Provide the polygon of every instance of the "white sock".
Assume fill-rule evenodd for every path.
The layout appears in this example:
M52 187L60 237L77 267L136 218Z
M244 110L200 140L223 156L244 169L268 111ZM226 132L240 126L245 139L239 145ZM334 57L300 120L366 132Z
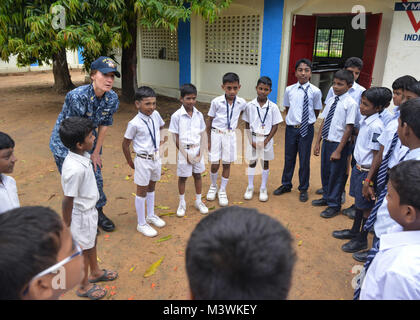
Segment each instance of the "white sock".
M221 177L221 183L220 190L224 190L225 192L227 184L229 180L228 178Z
M196 200L197 202L201 202L202 196L201 194L196 194Z
M262 177L261 188L259 189L266 189L266 186L269 174L269 169L265 170L263 170L262 173Z
M140 225L144 225L146 224L145 215L145 204L146 198L144 197L140 197L136 196L135 199L135 206L138 218L138 224Z
M218 174L217 172L215 173L210 173L211 181L213 186L217 186L217 182Z
M255 170L256 168L255 167L253 168L249 167L247 168L248 172L247 170L248 178L248 188L249 188L253 189L254 187L253 181L254 183Z
M151 217L154 216L154 210L155 196L155 192L147 192L146 199L147 213L147 217Z
M180 203L185 203L185 194L181 194L179 195Z

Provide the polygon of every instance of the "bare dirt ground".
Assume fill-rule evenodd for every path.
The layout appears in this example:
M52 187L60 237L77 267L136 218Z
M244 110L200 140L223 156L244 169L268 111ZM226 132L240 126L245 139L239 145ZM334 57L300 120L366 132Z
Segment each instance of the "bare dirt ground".
M136 189L132 179L133 172L126 163L121 148L121 144L127 123L136 114L133 105L121 103L119 111L114 115L114 124L108 131L103 150L103 170L105 190L109 201L104 211L116 223L116 230L111 233L101 232L98 238L98 255L101 267L117 270L120 276L116 281L102 284L110 289L105 299L152 299L189 299L188 281L185 269L185 248L190 234L196 225L203 217L193 206L194 189L192 180L188 180L186 193L187 207L186 217L179 218L172 214L162 217L167 223L156 238L146 238L136 231L136 217L133 193ZM354 276L351 272L353 266L360 264L352 259L351 254L345 253L339 247L345 242L332 238L331 231L350 227L353 222L343 215L327 220L318 216L323 209L310 206L310 201L319 197L314 193L320 186L320 159L313 156L311 164L311 183L308 203L299 203L297 169L293 180L295 188L292 192L278 197L272 195L273 190L280 185L284 158L284 136L285 126L283 122L275 138L275 160L270 163L270 177L268 183L269 201L265 203L259 202L257 192L251 201L242 200L247 184L245 173L246 163L234 165L231 170L231 177L227 188L230 204L253 207L277 219L287 227L295 239L294 243L298 258L295 268L289 299L351 299L353 292L351 281ZM0 75L0 130L9 133L16 142L15 153L18 159L13 175L17 182L21 205L40 205L49 206L61 214L62 193L59 174L48 146L51 132L66 96L57 94L52 90L53 76L51 72ZM156 185L156 204L170 209L156 209L157 213L175 213L178 203L176 164L166 164L162 181ZM179 103L174 99L158 96L158 108L168 127L171 114L179 108ZM153 276L144 279L143 275L150 265L163 257L163 261ZM83 85L84 76L80 70L72 70L71 75L75 85ZM211 180L208 175L203 178L203 196L207 191ZM72 290L64 295L61 299L79 299ZM210 105L200 102L198 106L205 116ZM258 175L255 180L255 189L259 190L260 179ZM216 201L206 203L210 207L219 207ZM172 239L161 242L157 240L170 235ZM348 196L344 208L351 204L352 199Z

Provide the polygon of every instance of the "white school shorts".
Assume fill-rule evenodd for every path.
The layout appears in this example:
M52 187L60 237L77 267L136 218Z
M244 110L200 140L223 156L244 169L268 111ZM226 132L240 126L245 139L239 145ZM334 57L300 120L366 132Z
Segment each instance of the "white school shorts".
M80 245L83 250L87 250L93 248L95 245L96 238L98 225L98 213L95 207L85 211L80 210L76 208L73 208L72 213L72 219L70 227L72 235L75 241Z
M236 139L236 135L235 131L227 133L222 133L216 132L212 130L211 133L211 147L209 155L209 162L217 162L221 160L225 163L230 163L235 162L237 158Z
M264 161L270 161L274 159L273 140L272 138L267 145L263 148L256 148L258 149L253 148L251 144L249 142L248 138L246 138L247 144L245 155L245 156L248 161L249 162L253 162L259 159L263 160ZM252 141L255 142L259 142L263 143L265 139L265 137L261 136L252 136Z
M136 156L134 160L135 171L134 174L134 184L141 186L148 186L151 181L159 181L161 177L161 160L156 160L144 159Z
M191 177L193 172L194 173L202 173L206 170L205 169L204 157L201 157L201 159L199 163L191 164L188 163L184 156L181 152L178 152L177 174L180 177ZM196 156L199 154L200 148L201 147L197 147L187 150L185 150L188 154L192 156Z

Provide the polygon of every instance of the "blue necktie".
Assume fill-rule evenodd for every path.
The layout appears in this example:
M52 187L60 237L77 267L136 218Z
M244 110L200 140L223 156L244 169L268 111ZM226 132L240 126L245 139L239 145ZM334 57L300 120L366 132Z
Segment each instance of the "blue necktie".
M310 86L309 84L306 88L306 89L302 86L298 87L304 91L304 101L303 105L301 122L300 133L301 136L304 137L308 134L308 128L309 114L309 110L308 106L309 106L308 90Z
M377 201L370 214L363 228L365 231L370 230L373 226L376 220L377 213L379 208L382 204L387 192L388 170L389 161L392 154L393 153L398 140L398 133L396 132L393 138L389 149L386 155L383 159L379 168L377 176L377 191L379 194Z
M337 104L339 100L339 96L337 96L336 95L335 100L330 109L326 119L325 118L324 124L322 130L322 138L325 140L327 140L332 119L333 118L336 107Z

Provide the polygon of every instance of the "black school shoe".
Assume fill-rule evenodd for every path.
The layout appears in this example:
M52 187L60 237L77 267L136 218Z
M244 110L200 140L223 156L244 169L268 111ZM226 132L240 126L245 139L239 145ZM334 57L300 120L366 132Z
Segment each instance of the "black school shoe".
M317 189L315 192L315 194L320 195L321 195L325 192L323 192L323 188L319 188L321 189Z
M366 249L367 249L367 240L363 241L362 239L361 241L359 237L356 237L346 243L341 247L344 252L353 253Z
M351 219L354 220L356 212L356 209L354 204L348 208L344 209L342 212L343 214L347 216Z
M348 239L350 240L356 237L359 234L353 232L349 229L343 229L345 230L341 230L333 231L332 235L334 238L341 239Z
M307 202L308 200L308 194L306 190L305 191L301 191L300 193L299 200L302 202Z
M364 250L366 251L362 251L354 253L353 252L352 258L359 262L363 262L363 263L367 261L368 254L369 250Z
M98 208L98 226L102 228L104 231L109 232L113 231L115 228L115 226L113 222L107 217L105 215L102 208Z
M340 210L339 210L335 208L329 207L321 213L320 216L324 218L332 218L336 216L340 213Z
M328 204L327 205L327 200L323 198L320 199L314 200L312 202L313 207L314 206L327 206Z
M291 188L289 187L287 187L283 185L280 186L280 187L276 189L273 193L275 195L279 195L289 192L291 192Z

